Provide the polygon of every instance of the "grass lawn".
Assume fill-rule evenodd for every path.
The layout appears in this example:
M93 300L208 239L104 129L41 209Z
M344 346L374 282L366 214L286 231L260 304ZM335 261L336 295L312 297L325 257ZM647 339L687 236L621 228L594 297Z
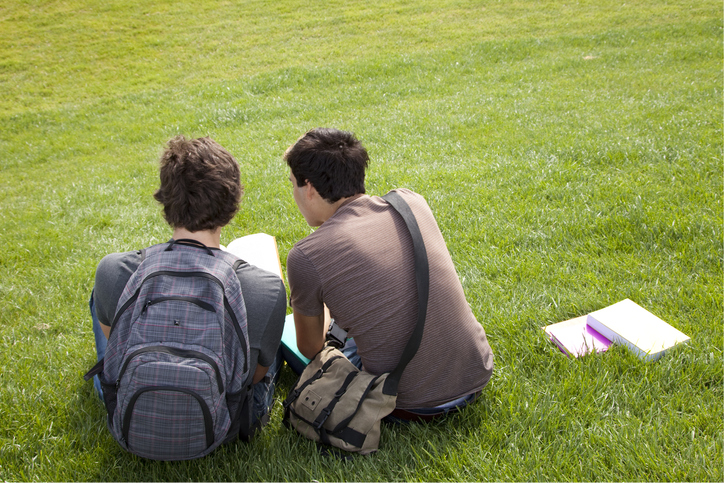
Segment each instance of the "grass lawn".
M722 481L724 467L722 172L722 4L711 0L558 2L445 0L333 1L153 1L5 0L0 7L0 334L0 481L346 480ZM174 135L212 136L240 160L246 191L241 212L222 233L222 243L259 230L276 236L284 265L290 247L311 231L295 207L281 154L303 132L318 125L353 130L370 150L367 192L378 196L395 187L409 187L425 196L436 215L475 315L485 328L496 357L495 372L479 403L442 423L384 428L380 453L346 462L318 455L314 445L281 425L281 401L294 380L289 370L281 377L271 423L253 443L227 446L199 461L172 463L147 461L121 451L104 426L105 411L82 376L96 358L87 306L97 262L108 252L138 249L171 237L152 195L158 183L157 160L166 141ZM648 364L619 346L601 355L569 360L545 338L541 326L590 312L628 297L691 336L691 342Z

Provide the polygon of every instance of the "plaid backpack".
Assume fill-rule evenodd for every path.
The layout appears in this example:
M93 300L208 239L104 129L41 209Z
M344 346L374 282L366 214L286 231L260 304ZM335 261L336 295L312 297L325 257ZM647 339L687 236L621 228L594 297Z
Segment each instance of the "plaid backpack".
M210 249L192 240L177 240L146 248L142 262L127 283L116 309L105 357L86 376L86 380L99 373L111 433L123 448L142 457L158 460L185 460L205 456L221 444L240 436L247 441L253 434L251 412L253 401L250 373L246 309L235 270L242 261L228 252Z

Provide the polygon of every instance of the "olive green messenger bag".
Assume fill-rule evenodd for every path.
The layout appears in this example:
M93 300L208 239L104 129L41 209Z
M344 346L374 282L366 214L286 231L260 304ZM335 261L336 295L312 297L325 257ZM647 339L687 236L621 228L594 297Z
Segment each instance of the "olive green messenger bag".
M403 371L418 350L422 337L426 317L429 289L429 269L427 255L419 227L410 207L400 195L393 191L382 197L403 217L413 241L416 283L418 294L418 313L416 326L403 352L397 367L391 372L380 375L373 375L359 369L347 359L341 351L329 343L307 365L284 402L284 422L309 439L347 451L365 455L378 450L381 430L381 420L395 410L398 385Z

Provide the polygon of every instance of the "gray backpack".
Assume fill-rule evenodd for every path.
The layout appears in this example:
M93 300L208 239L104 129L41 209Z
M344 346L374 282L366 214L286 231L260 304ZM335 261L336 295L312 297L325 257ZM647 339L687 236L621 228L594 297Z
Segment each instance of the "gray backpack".
M130 278L117 305L105 357L84 377L88 380L98 373L108 414L108 427L114 437L125 450L145 458L160 460L185 460L205 456L223 443L231 441L239 436L248 441L256 428L251 420L253 399L250 372L246 309L235 270L242 261L228 252L210 249L192 240L177 240L147 248L139 268Z

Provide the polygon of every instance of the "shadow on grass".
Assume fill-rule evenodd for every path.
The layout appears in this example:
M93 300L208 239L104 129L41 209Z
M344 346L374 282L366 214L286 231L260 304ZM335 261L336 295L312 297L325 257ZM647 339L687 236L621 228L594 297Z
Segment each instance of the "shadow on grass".
M327 480L388 481L430 477L438 479L461 474L461 465L454 464L453 455L460 454L470 443L470 435L477 433L489 418L492 401L484 390L480 398L471 406L442 420L428 423L399 424L383 424L380 451L370 456L356 456L348 461L331 456L321 456L316 444L283 425L282 402L298 376L285 367L276 388L275 399L270 422L251 443L236 442L223 446L208 456L197 460L174 462L155 461L143 459L122 450L107 430L105 409L93 390L92 383L77 386L77 404L69 409L68 424L74 449L63 454L74 453L79 457L64 466L59 462L59 471L47 474L43 478L60 480L99 481L283 481ZM462 474L476 480L475 473L463 470Z

